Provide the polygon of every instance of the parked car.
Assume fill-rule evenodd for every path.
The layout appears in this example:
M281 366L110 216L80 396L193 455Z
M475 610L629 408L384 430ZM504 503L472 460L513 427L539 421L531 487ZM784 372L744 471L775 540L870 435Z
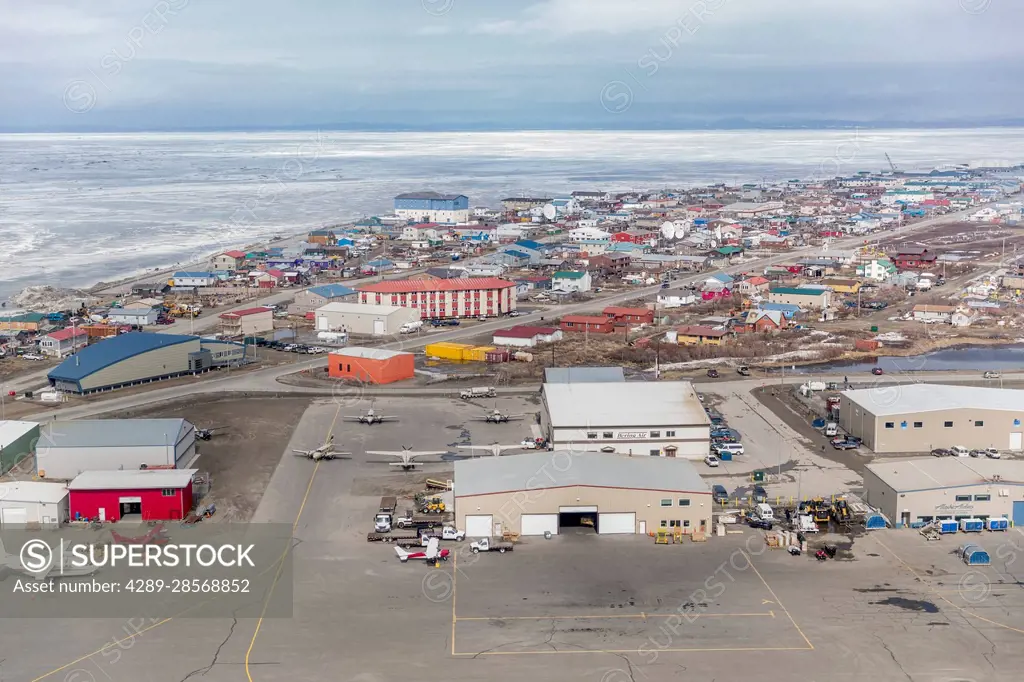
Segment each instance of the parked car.
M833 440L832 445L836 450L846 450L858 448L861 444L860 439L847 438L843 438L838 440Z
M1000 379L1002 375L998 372L992 371L987 371L983 373L983 378L988 379Z
M27 360L40 361L45 360L44 356L34 353L25 353L22 357Z
M984 450L986 457L994 459L1000 459L1001 455L999 451L994 448L987 448Z
M931 455L938 457L944 457L949 456L952 454L949 449L941 448L936 448L931 451Z
M872 374L877 376L879 375L883 375L885 371L881 368L879 367L875 367L871 370Z
M770 531L773 527L773 522L769 520L757 518L752 518L748 520L749 527L754 528L762 529Z
M758 485L753 487L752 496L755 503L763 503L767 502L768 497L765 488L762 486Z
M509 318L510 317L516 317L520 316L521 313L517 310L513 310L508 313Z
M984 449L973 449L969 451L969 456L973 458L978 458L985 457L987 453Z
M744 448L742 444L737 442L722 442L720 443L715 443L712 447L717 456L727 452L732 455L744 455Z
M728 492L724 486L719 484L712 485L712 497L714 502L726 504L729 498Z
M969 457L970 452L965 446L956 445L949 449L952 455L958 457Z
M705 464L710 467L715 468L719 467L719 460L715 455L709 454L704 459Z
M707 370L706 375L709 378L717 378L719 377L719 373L717 369L712 368Z

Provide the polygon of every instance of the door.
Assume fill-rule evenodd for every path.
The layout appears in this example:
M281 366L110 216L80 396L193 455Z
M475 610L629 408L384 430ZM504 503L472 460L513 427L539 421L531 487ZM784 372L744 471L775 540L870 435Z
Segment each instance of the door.
M549 532L553 535L558 534L558 514L523 514L521 517L521 534L524 536L537 536Z
M381 336L385 334L385 324L384 320L373 320L373 334Z
M1012 515L1012 519L1014 526L1019 526L1024 525L1024 501L1014 501L1013 504Z
M601 513L598 518L598 534L636 534L636 522L635 513Z
M316 318L316 326L318 331L329 331L329 318L325 315L321 315Z
M1020 432L1011 432L1009 442L1009 450L1014 451L1021 451L1024 447L1024 433Z
M646 536L647 532L646 525L646 521L640 521L639 524L639 533Z
M3 526L23 526L28 523L27 514L27 508L13 507L11 508L3 508L0 512L0 520Z
M492 515L466 515L466 527L465 529L467 537L476 538L488 537L491 535L492 521Z

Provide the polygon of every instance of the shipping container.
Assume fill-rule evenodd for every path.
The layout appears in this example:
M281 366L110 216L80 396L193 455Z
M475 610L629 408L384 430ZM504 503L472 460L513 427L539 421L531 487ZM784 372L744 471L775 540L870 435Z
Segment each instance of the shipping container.
M440 342L438 343L428 344L424 349L426 356L458 361L465 359L465 353L474 347L467 344L462 344L447 342Z
M486 354L497 349L493 346L480 346L478 347L472 347L464 351L463 356L463 360L471 361L484 362L486 359Z
M500 363L509 362L511 358L511 353L507 350L495 350L487 353L485 359L487 363Z

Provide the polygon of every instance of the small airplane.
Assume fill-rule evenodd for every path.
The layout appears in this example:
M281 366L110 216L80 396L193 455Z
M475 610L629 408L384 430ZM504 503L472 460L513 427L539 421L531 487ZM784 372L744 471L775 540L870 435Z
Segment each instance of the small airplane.
M450 549L439 549L439 539L436 537L429 538L427 546L421 551L410 552L399 546L395 547L396 553L402 563L404 563L411 559L430 561L436 561L438 560L447 561L450 553Z
M213 436L215 431L223 429L225 427L216 426L218 427L200 428L196 428L196 438L200 440L207 441L211 440L212 436Z
M343 416L344 420L373 425L374 424L397 420L398 416L384 415L376 413L372 406L365 414L361 415L347 416Z
M1 540L0 542L0 568L25 575L39 581L67 577L78 577L91 575L97 572L97 567L91 565L80 568L71 566L69 561L58 561L52 556L54 548L50 549L51 562L38 572L32 572L25 566L24 557L8 554ZM37 549L36 557L40 552L45 553L40 545Z
M522 419L526 416L523 414L506 414L496 408L491 412L483 415L471 417L471 419L478 421L483 421L489 423L506 423L510 421Z
M113 530L110 531L114 544L165 544L170 541L163 524L159 524L144 535L135 537L125 536Z
M405 471L409 471L414 469L421 464L412 460L417 457L428 456L438 456L447 454L447 451L414 451L409 448L403 447L403 451L366 451L366 454L391 457L398 457L402 461L389 463L393 467L400 467Z
M519 450L523 449L522 444L510 445L503 445L496 443L488 445L462 445L456 446L461 449L476 451L486 451L496 457L500 456L504 452L510 450Z
M330 460L338 458L347 458L352 454L348 452L338 452L333 449L334 436L331 434L323 445L311 450L293 450L295 456L305 457L313 461Z

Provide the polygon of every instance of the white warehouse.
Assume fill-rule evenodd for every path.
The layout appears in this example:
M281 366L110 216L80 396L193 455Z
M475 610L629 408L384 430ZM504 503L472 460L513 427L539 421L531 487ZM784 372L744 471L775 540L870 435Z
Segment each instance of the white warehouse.
M87 470L135 470L145 468L186 468L197 459L195 426L183 419L167 418L163 419L124 419L59 421L46 424L41 433L36 450L36 466L39 477L51 480L70 480Z
M418 309L365 303L331 302L314 310L315 322L317 331L342 331L352 334L381 336L399 333L403 324L420 321L422 316Z
M14 481L0 485L0 492L4 493L0 499L0 528L9 529L44 527L55 527L69 520L69 493L67 487L60 483L32 481Z
M545 383L543 387L542 428L555 448L567 448L627 454L701 459L709 453L710 439L710 421L690 382L677 381L655 382L615 382L562 383Z

